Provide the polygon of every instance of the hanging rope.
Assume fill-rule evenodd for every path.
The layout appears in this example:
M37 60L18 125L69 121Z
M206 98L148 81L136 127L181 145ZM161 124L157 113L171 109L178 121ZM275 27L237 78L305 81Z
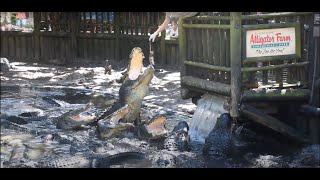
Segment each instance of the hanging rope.
M150 65L154 66L155 62L154 64L154 51L152 49L152 43L150 40L149 45L150 43L150 48L149 59Z

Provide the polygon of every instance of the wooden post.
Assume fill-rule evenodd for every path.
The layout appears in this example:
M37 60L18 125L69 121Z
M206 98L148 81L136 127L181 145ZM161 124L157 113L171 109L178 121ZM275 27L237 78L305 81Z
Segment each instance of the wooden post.
M179 50L180 56L179 54L180 59L179 63L181 68L180 71L180 79L182 82L182 78L186 75L186 68L184 62L185 60L186 62L187 52L187 46L186 35L185 28L183 26L183 22L184 22L182 18L179 18L178 23L178 28L179 34L178 38L179 46ZM185 94L183 90L182 83L181 84L181 91L180 91L182 98L187 97L189 96ZM187 92L189 92L188 90Z
M314 26L313 23L314 19L314 15L313 13L311 19L310 28L313 32L309 37L309 42L308 46L311 53L308 53L309 57L308 58L310 62L309 69L308 68L309 74L309 90L310 88L312 94L310 99L310 103L309 104L316 107L320 107L320 100L319 96L320 90L320 75L319 77L320 69L320 64L319 60L320 54L320 47L319 43L320 37L320 27L318 26ZM312 139L314 144L319 144L320 142L320 122L318 117L311 117L309 123L309 125L310 135Z
M120 61L120 44L119 40L120 30L120 12L114 12L114 26L115 42L115 61Z
M34 40L33 38L34 46L34 58L38 63L40 60L40 43L39 39L40 29L41 16L41 12L33 12L34 14L34 27L33 36Z
M178 29L179 33L178 40L179 46L179 50L180 56L179 54L180 59L179 64L180 64L182 68L181 73L181 77L185 75L185 68L184 61L186 61L186 59L187 53L186 55L187 50L186 49L187 47L185 28L183 28L183 22L184 22L182 18L179 18L178 23Z
M231 12L230 14L231 18L230 23L230 54L231 66L231 106L230 115L233 117L238 117L240 116L238 104L240 99L241 91L241 84L242 80L241 73L241 12Z

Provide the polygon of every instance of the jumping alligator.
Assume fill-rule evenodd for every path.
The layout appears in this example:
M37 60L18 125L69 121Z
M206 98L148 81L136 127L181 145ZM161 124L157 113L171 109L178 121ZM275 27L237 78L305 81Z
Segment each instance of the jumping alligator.
M203 149L203 154L206 159L210 161L211 164L207 166L218 167L224 167L224 160L230 155L232 148L232 131L231 133L232 120L231 116L227 113L224 113L218 118L215 125L213 129L205 140L205 143Z
M63 129L71 129L82 125L91 123L98 122L98 130L103 131L106 121L111 118L115 121L118 121L124 123L135 123L135 125L140 124L140 115L141 105L144 98L149 92L149 85L153 77L154 73L154 68L150 65L141 75L142 65L143 67L142 61L144 57L142 50L138 47L132 49L130 56L131 59L124 80L119 90L119 99L109 108L99 115L93 115L88 118L84 117L79 117L80 113L87 109L81 109L65 113L60 119L58 123L57 127ZM117 124L118 122L114 123Z
M120 88L119 93L119 100L107 111L97 118L98 122L98 132L101 137L107 137L109 133L107 130L110 130L110 126L112 129L114 125L118 125L120 129L121 127L125 128L130 127L130 124L138 125L141 123L140 118L140 113L142 102L145 97L149 91L149 85L152 78L153 78L154 70L153 66L149 66L144 72L143 74L139 76L136 80L129 80L131 79L125 81Z

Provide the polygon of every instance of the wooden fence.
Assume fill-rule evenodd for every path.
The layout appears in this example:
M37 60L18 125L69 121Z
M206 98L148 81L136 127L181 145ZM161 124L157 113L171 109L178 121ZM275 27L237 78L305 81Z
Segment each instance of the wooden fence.
M28 32L8 31L1 31L1 57L7 57L13 61L36 62L43 62L43 63L55 61L63 64L84 61L89 62L93 61L102 62L107 59L116 62L127 61L132 48L137 46L142 48L147 60L149 56L149 34L154 32L162 22L164 17L164 13L156 12L62 12L34 12L34 31L29 33ZM160 41L159 38L153 45L155 52L154 56L157 64L161 64L165 62L170 64L171 61L164 61L160 54Z

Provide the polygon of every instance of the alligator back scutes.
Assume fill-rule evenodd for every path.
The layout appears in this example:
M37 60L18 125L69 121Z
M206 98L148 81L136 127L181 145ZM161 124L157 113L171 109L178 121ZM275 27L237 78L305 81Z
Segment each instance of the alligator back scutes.
M22 125L17 124L9 121L7 120L1 119L1 127L2 127L13 130L20 132L29 134L34 135L38 135L39 133L38 131L34 130L31 129Z

